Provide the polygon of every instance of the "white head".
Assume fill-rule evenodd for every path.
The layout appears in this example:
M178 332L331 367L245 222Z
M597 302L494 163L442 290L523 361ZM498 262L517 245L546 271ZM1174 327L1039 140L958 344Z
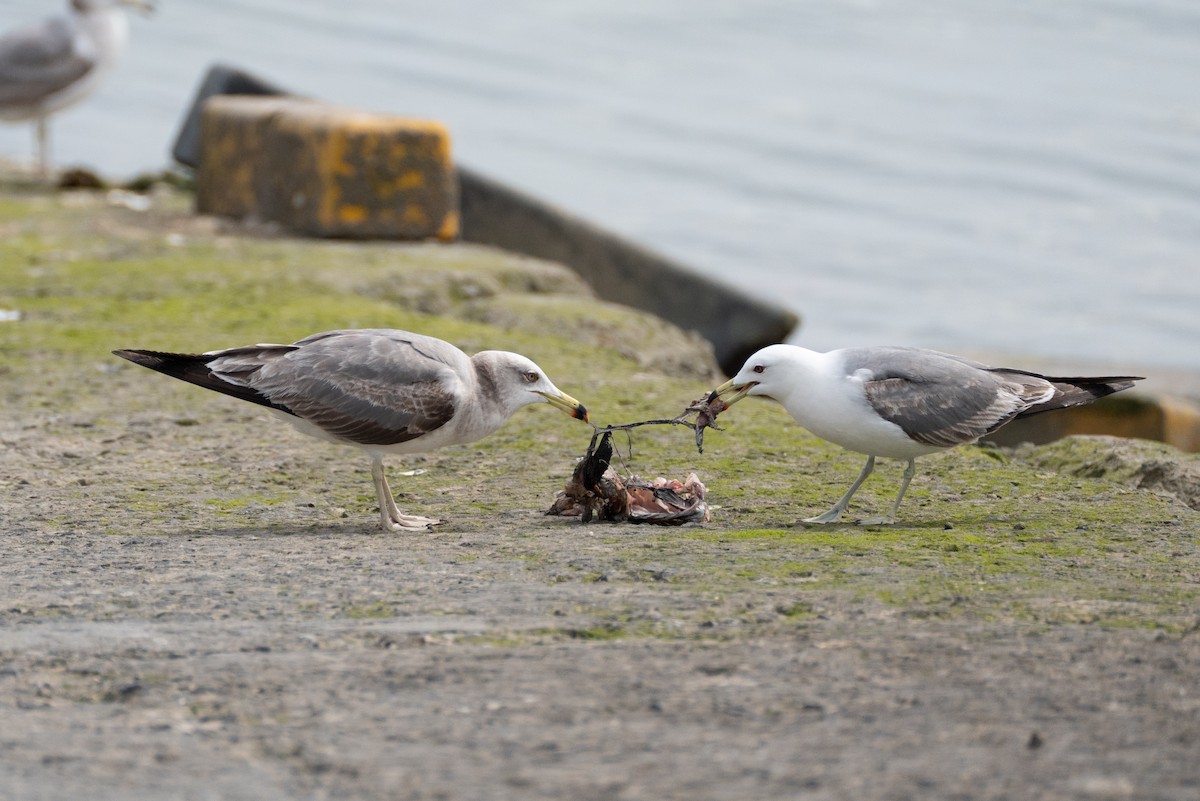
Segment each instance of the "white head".
M483 351L472 357L481 383L491 383L495 388L500 404L510 414L527 405L543 402L548 403L576 419L588 422L588 414L584 406L574 398L564 393L555 386L535 362L519 354L503 351Z
M795 388L796 371L803 361L800 357L810 351L782 343L763 348L751 356L732 379L713 390L709 397L722 397L727 407L749 395L762 396L781 401Z

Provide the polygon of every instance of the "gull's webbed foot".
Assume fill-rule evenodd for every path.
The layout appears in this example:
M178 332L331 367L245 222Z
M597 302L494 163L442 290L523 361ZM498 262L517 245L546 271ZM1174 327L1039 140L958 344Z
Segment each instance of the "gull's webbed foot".
M415 515L405 515L395 510L395 514L385 511L381 513L381 521L384 528L391 531L410 530L431 530L433 526L440 525L446 521L438 519Z
M439 519L401 513L397 507L384 473L381 456L374 454L372 458L372 475L375 486L383 529L388 531L415 530L431 530L433 526L441 524L445 521Z
M845 510L836 506L825 513L809 518L803 518L800 522L806 523L823 524L837 522L840 518Z

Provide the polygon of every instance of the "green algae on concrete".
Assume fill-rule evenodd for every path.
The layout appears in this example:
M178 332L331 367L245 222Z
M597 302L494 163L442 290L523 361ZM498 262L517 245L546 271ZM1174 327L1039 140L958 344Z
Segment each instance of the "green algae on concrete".
M582 283L561 267L475 247L329 242L251 236L190 216L180 196L159 191L151 211L136 212L93 195L11 196L0 205L0 307L20 311L19 321L0 324L0 372L10 441L28 451L41 438L70 443L75 456L45 459L41 470L72 506L44 511L29 522L34 530L77 528L85 507L84 530L177 536L211 527L234 532L240 525L282 537L296 530L369 531L373 495L359 454L304 440L247 407L129 367L108 354L114 348L210 349L266 339L288 341L321 329L401 326L445 338L469 350L507 347L535 357L563 388L585 401L598 424L674 415L714 381L711 352L693 336L640 313L595 301ZM392 462L429 471L393 482L401 503L453 520L446 532L502 532L483 552L463 548L453 563L477 580L580 589L586 599L559 625L528 624L529 636L696 638L745 636L859 608L918 617L1049 624L1073 622L1183 630L1196 621L1196 512L1153 493L1036 466L991 448L971 447L923 458L895 527L807 526L795 522L832 504L860 469L862 459L803 433L777 405L746 403L722 416L699 455L686 428L647 428L616 437L618 469L649 477L698 471L715 506L713 524L675 529L598 525L539 518L587 445L590 429L540 409L528 410L485 442ZM898 486L901 465L883 461L850 510L863 516L887 507ZM338 614L361 617L379 601L347 598ZM494 637L526 637L504 626ZM617 597L598 601L598 586Z
M1152 441L1109 437L1072 437L1038 448L1023 447L1017 452L1030 464L1080 477L1098 478L1160 493L1177 499L1193 509L1200 509L1200 454L1184 454L1172 447Z
M257 407L148 372L108 354L114 346L202 348L300 336L322 328L383 324L420 328L468 348L509 347L531 354L603 424L673 415L712 385L693 370L708 357L653 320L591 301L565 269L475 248L300 241L229 230L188 214L188 198L158 191L145 212L117 197L0 192L0 310L0 372L0 722L6 775L18 795L153 800L171 792L242 797L575 797L759 799L923 797L1194 798L1197 781L1197 512L1170 497L1037 463L1037 454L966 448L923 459L897 527L803 526L794 521L828 507L858 472L862 459L804 435L776 405L744 402L723 416L698 455L688 428L646 428L618 438L620 471L677 477L694 468L709 486L714 522L677 528L579 523L542 514L586 447L592 430L547 407L525 409L493 436L474 444L388 462L400 505L449 521L432 532L380 533L367 463L359 452L304 438ZM850 509L865 516L891 503L902 466L883 462Z

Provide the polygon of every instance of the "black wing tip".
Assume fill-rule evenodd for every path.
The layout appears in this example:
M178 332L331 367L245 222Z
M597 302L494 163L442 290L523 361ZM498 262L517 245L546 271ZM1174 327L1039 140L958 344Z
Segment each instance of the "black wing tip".
M201 362L206 362L212 359L213 355L199 354L189 354L140 349L116 349L110 353L133 362L144 365L165 363L174 361Z
M1070 383L1084 390L1095 388L1107 390L1107 394L1123 391L1134 387L1136 382L1145 380L1145 377L1131 376L1107 376L1103 377L1072 379L1063 383Z
M1028 375L1041 378L1056 386L1060 392L1068 392L1075 390L1090 394L1097 398L1112 394L1133 388L1138 381L1146 380L1145 377L1137 376L1045 376L1029 373Z
M212 373L209 363L231 351L224 351L205 354L189 354L137 349L119 349L111 351L115 355L142 366L188 383L234 397L295 415L287 406L271 401L269 397L249 387L231 383Z
M1131 385L1137 381L1146 380L1145 377L1137 376L1102 376L1100 377L1086 377L1063 379L1051 379L1060 381L1081 383L1104 384L1122 384Z
M1130 376L1106 376L1100 377L1055 378L1050 379L1056 391L1055 397L1046 403L1040 404L1017 416L1022 417L1037 413L1086 405L1114 394L1133 388L1136 382L1143 378Z
M151 351L135 349L118 349L112 351L113 355L120 357L129 361L143 366L150 367L161 364L164 360L162 356Z

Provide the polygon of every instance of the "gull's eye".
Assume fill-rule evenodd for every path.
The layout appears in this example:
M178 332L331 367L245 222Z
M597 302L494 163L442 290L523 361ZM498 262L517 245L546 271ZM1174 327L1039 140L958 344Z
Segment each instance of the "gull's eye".
M754 373L760 374L765 371L765 365L758 364L760 365L756 365L752 368Z
M537 371L530 370L523 373L523 378L526 382L531 384L536 383L540 377Z

